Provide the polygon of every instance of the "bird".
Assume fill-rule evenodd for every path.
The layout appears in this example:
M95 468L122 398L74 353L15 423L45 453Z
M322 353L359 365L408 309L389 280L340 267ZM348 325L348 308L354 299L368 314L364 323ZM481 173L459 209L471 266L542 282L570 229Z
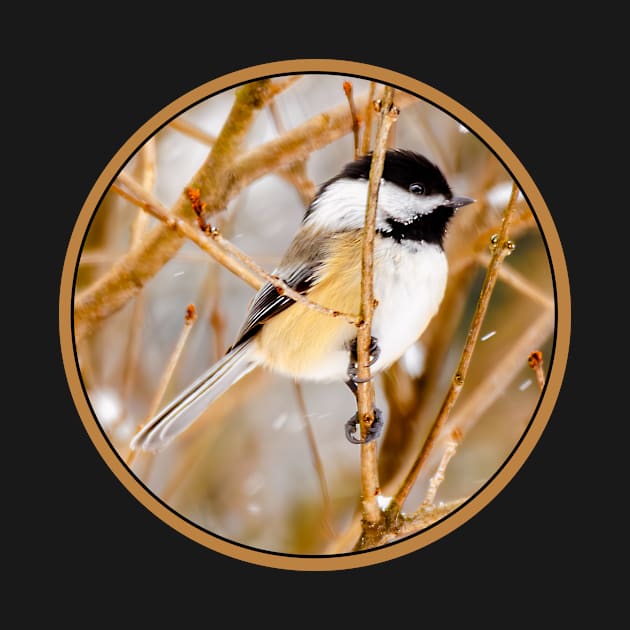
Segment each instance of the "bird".
M475 202L471 197L454 195L441 169L422 154L406 148L390 148L385 153L377 200L373 258L373 289L376 302L371 329L370 372L373 377L393 364L420 336L437 312L444 295L448 274L448 265L443 245L449 223L459 208ZM129 444L133 450L160 451L185 430L222 394L258 365L297 381L342 382L357 396L357 328L351 323L311 308L279 291L268 281L253 297L235 341L221 358L142 427ZM321 184L304 214L300 225L273 273L296 291L322 306L345 313L358 313L360 308L362 248L370 172L373 155L372 151L350 161L333 177ZM384 424L382 411L374 407L374 422L363 437L354 436L359 425L357 413L345 423L345 438L356 444L367 443L379 437Z

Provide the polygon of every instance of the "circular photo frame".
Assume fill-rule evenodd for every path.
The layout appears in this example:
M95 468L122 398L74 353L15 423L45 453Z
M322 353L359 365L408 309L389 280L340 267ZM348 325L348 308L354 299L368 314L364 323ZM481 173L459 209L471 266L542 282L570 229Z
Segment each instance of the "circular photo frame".
M551 213L527 171L508 147L486 124L453 99L420 81L380 67L338 60L295 60L254 66L207 82L162 109L131 136L99 176L78 215L68 246L60 289L60 341L69 388L86 431L112 472L140 503L176 531L216 552L251 563L290 570L337 570L376 564L416 551L461 526L497 496L528 458L551 416L566 368L570 330L570 294L566 263ZM349 370L328 369L327 330L344 331ZM352 230L355 244L342 263L331 263ZM337 280L337 302L314 289ZM263 348L262 332L275 317L275 327ZM422 169L409 180L409 158ZM318 368L306 368L307 357L318 357ZM429 217L449 211L440 226Z

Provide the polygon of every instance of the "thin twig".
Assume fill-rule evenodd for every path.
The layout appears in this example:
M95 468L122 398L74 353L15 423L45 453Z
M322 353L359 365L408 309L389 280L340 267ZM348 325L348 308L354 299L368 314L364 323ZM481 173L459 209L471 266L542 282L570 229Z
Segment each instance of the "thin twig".
M362 136L361 151L361 155L366 155L370 150L372 129L372 125L374 109L373 104L375 89L375 82L371 80L369 87L367 102L364 112L365 124Z
M156 165L157 161L156 148L156 142L155 138L150 138L144 145L138 155L138 164L140 172L139 180L142 186L148 191L152 191L156 180ZM134 247L139 244L146 230L149 218L147 214L139 210L131 229L131 246Z
M514 182L510 199L504 212L500 232L492 238L493 254L483 284L471 325L457 369L438 415L421 450L401 486L393 498L388 509L389 515L392 520L396 520L409 493L429 455L463 387L471 359L481 328L482 323L497 279L499 267L506 256L510 254L515 246L508 239L508 231L518 195L518 187Z
M412 514L400 516L396 527L383 532L378 542L381 545L394 542L402 538L419 532L447 516L451 512L469 499L466 497L442 503L436 506L422 507ZM331 555L346 553L352 549L352 544L360 534L360 523L355 519L345 532L344 532L326 548L325 553Z
M455 428L450 434L449 440L447 442L441 459L436 472L432 477L429 483L429 487L421 508L427 508L433 505L436 497L437 491L444 479L446 469L450 461L455 454L463 436L461 430Z
M93 251L83 252L79 261L79 265L111 265L120 257L121 253L111 253L99 250ZM181 261L200 263L207 262L207 257L200 252L182 252L178 258ZM273 261L277 261L277 257L273 257Z
M389 131L386 144L386 148L394 148L396 145L396 137L397 121L397 117L393 122ZM392 101L396 96L396 89L391 87L392 91Z
M305 76L301 74L293 74L295 75L290 75L274 80L271 84L271 93L270 95L272 98L281 93L285 91L295 83L301 79Z
M520 273L507 264L501 267L499 271L499 279L518 291L525 296L549 309L555 309L555 303L553 297L545 293ZM486 268L489 264L491 256L485 252L479 252L476 257L477 261Z
M213 146L218 138L215 135L207 133L198 127L190 123L181 117L173 119L169 124L169 126L181 133L198 141L206 146Z
M362 322L357 335L357 358L358 368L357 401L358 415L361 427L361 435L364 440L369 428L374 421L374 389L370 373L370 359L371 329L375 303L373 283L374 250L376 211L380 182L385 160L385 152L389 131L399 112L393 103L393 89L387 86L380 108L379 124L370 169L365 225L362 242L362 264L360 317ZM361 445L361 477L363 518L366 529L376 527L382 520L383 514L377 503L377 497L380 492L378 477L376 450L376 440Z
M111 190L152 215L176 232L192 241L233 273L255 289L259 289L263 285L262 279L230 257L217 246L212 239L206 238L202 232L181 219L176 218L156 200L150 195L131 177L122 171L117 178L119 182L131 190L133 194L131 194L116 184L111 184Z
M263 371L259 370L252 373L247 378L236 383L232 388L212 404L212 414L207 415L204 422L195 422L180 438L181 456L174 467L160 494L160 498L166 503L172 506L175 495L180 492L185 491L186 485L196 478L195 469L197 465L207 460L209 448L217 434L221 431L224 419L249 400L254 399L261 394L268 382ZM147 482L147 478L142 476L143 481Z
M553 332L555 319L553 311L543 311L501 356L484 378L456 409L445 426L442 435L447 436L456 427L465 436L483 415L497 400L515 378L522 368L522 358L529 348L544 343ZM427 464L427 469L431 468L432 464L430 460ZM437 444L440 445L445 438L441 437Z
M442 146L442 143L437 138L431 126L428 121L426 114L426 109L419 109L415 111L414 120L415 127L422 133L424 144L429 152L433 157L436 162L440 165L441 169L448 178L452 170L451 160L447 159L447 155Z
M359 158L359 134L360 124L353 96L353 87L351 81L344 81L343 85L343 89L348 101L350 112L352 119L352 129L354 144L354 159Z
M219 277L219 267L214 265L215 288L213 296L210 314L208 319L214 335L213 351L214 353L214 361L218 361L225 352L227 346L226 341L226 319L222 312L220 299L221 295Z
M295 187L305 207L309 205L315 194L316 187L313 181L307 176L306 165L307 160L303 159L291 164L287 167L282 169L279 174ZM284 134L286 130L277 107L276 101L270 101L268 108L273 122L279 135Z
M279 293L285 295L309 308L332 317L338 317L358 327L360 321L358 317L325 307L309 299L293 289L280 277L268 273L238 248L224 238L216 228L206 224L202 224L203 230L197 229L188 223L172 216L166 208L140 188L130 176L122 172L118 176L119 181L132 190L133 196L115 184L111 186L112 190L139 206L180 234L188 238L236 275L258 290L265 281L274 285ZM187 194L192 197L191 206L199 202L196 190L187 188Z
M459 507L469 498L465 497L438 504L439 505L423 506L409 516L400 519L399 525L397 529L385 535L379 543L386 544L413 534L425 529L436 522L442 519Z
M332 506L323 464L319 452L315 436L306 407L301 384L294 380L294 386L299 407L305 429L314 467L318 478L322 496L323 508L323 515L322 519L326 534L330 538L334 537L336 534L332 524Z
M141 430L142 426L156 414L178 363L193 325L197 318L196 309L192 303L187 307L184 319L184 326L159 383L149 410L144 419L137 427L135 433ZM131 466L135 458L136 451L131 450L126 461L127 465Z
M540 391L544 389L545 382L545 378L543 368L543 355L541 351L534 351L529 354L528 359L528 364L535 372Z
M126 346L124 365L121 371L123 375L122 382L122 399L124 407L120 419L125 418L133 389L135 375L139 357L142 336L140 332L143 324L145 307L145 295L140 293L134 303L128 333L128 342ZM150 138L144 145L138 154L137 167L141 184L148 191L152 191L156 177L156 143L155 138ZM131 227L131 248L138 246L146 230L150 215L139 209Z

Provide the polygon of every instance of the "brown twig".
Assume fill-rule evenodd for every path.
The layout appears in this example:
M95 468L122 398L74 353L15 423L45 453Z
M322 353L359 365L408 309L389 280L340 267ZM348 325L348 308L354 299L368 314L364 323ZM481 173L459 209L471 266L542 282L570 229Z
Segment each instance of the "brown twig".
M140 352L141 331L144 317L145 299L144 294L139 294L133 305L133 309L129 326L124 365L122 372L123 376L122 395L124 410L121 415L121 419L125 417L133 388L137 365ZM152 190L156 179L156 143L155 138L150 138L144 145L138 154L137 167L141 184L147 190ZM131 248L138 246L146 230L149 218L148 214L139 209L131 227Z
M396 145L396 143L397 117L392 123L391 127L389 131L387 140L386 144L386 148L394 148ZM396 89L392 88L392 99L396 98Z
M80 265L111 265L120 257L121 253L109 253L99 250L97 251L91 251L82 253L80 260ZM207 262L207 256L206 256L200 252L183 252L179 254L178 260L183 261L197 263ZM271 261L276 261L278 257L268 257ZM266 257L261 256L261 261Z
M139 180L142 186L148 191L152 191L156 180L156 164L157 160L156 149L156 142L155 138L150 138L143 146L138 155L138 165L140 172ZM134 247L140 243L147 227L149 217L146 213L139 210L131 229L131 246Z
M553 297L544 292L520 273L506 264L501 267L499 271L499 279L518 291L525 296L547 308L552 310L556 306ZM485 252L479 252L476 257L478 262L487 268L490 261L490 255Z
M354 159L357 159L359 155L359 138L360 122L357 113L353 95L353 87L351 81L343 81L343 89L348 101L350 112L352 119L352 129L354 144Z
M198 127L188 122L180 116L180 117L173 119L169 124L169 126L181 133L196 140L205 145L210 147L214 145L217 139L215 135L207 133Z
M429 152L440 166L447 178L452 171L452 167L451 160L447 159L447 155L443 147L443 143L438 140L431 126L428 122L425 108L416 110L414 117L414 122L417 129L421 132L423 141Z
M261 395L268 384L265 372L261 370L257 370L238 382L212 404L212 413L200 416L200 420L192 424L179 438L179 444L181 456L170 471L171 474L160 493L160 498L168 504L173 505L172 501L175 495L181 492L186 493L186 483L194 482L197 477L195 471L197 465L207 461L209 447L215 438L224 428L223 420L248 401ZM147 481L146 476L141 476L142 480Z
M382 545L394 542L402 538L419 532L447 516L451 512L469 499L461 498L427 507L422 507L410 515L400 515L396 528L389 529L383 532L378 542ZM346 553L352 548L352 544L360 534L360 523L355 519L346 531L328 545L325 553L330 555Z
M372 130L372 125L374 109L373 105L375 89L375 82L371 80L369 87L367 102L365 109L365 124L362 136L361 151L361 155L365 155L370 151Z
M416 511L410 515L400 519L398 527L384 536L379 544L385 544L414 534L425 529L436 522L444 518L454 510L461 506L469 498L462 498L442 503L441 501L438 505L422 506Z
M218 272L216 281L217 287L213 296L210 314L208 319L214 335L214 342L213 347L214 357L214 361L218 361L225 352L227 347L226 340L226 319L221 309L220 297L221 293L218 289ZM218 270L219 266L214 268Z
M301 414L314 466L318 479L322 496L323 508L323 516L322 520L327 536L331 538L336 535L332 523L332 506L323 463L320 456L315 436L307 410L301 384L294 380L294 386L299 409Z
M362 242L362 257L361 298L360 318L362 323L357 334L357 361L358 365L357 406L363 440L374 420L374 389L370 373L370 353L372 320L375 307L375 299L373 287L373 255L375 234L376 211L381 175L384 167L387 139L391 126L398 116L398 110L393 103L393 89L387 86L380 107L380 114L376 140L370 168L365 224ZM377 503L377 497L380 492L378 477L376 450L376 440L361 445L361 472L362 504L365 538L370 538L371 534L368 530L378 528L382 521L383 513Z
M489 408L495 403L522 368L522 358L529 348L543 343L554 331L554 313L550 311L543 311L528 327L514 343L504 352L485 377L456 409L445 426L441 437L438 441L438 446L456 427L465 436ZM435 463L435 457L426 464L426 469L430 469Z
M283 77L276 80L271 83L270 94L272 98L285 91L295 83L301 79L305 76L301 74L295 74Z
M462 432L457 427L450 432L449 440L447 440L441 460L435 473L431 478L426 496L420 508L427 508L434 504L437 491L444 479L446 469L450 461L455 454L463 436Z
M528 364L535 372L540 391L542 391L544 387L545 383L545 378L543 368L543 355L541 351L534 351L529 354L528 359Z
M151 404L150 408L143 421L138 425L134 434L141 430L142 426L156 414L166 391L167 387L170 382L187 340L193 325L197 318L195 305L191 304L187 307L184 319L184 325L182 331L164 371ZM131 450L128 455L126 462L128 466L131 466L135 458L136 451Z
M428 457L463 387L473 353L496 281L499 268L504 258L512 252L514 247L513 243L508 240L508 232L518 193L518 187L514 182L511 196L503 215L502 224L499 234L492 237L491 243L493 254L484 281L462 354L450 386L437 417L421 450L401 486L393 498L388 510L390 518L395 521L402 510L403 504Z
M279 173L284 179L294 186L300 196L302 202L305 207L309 205L314 196L316 191L316 187L313 181L307 176L306 165L307 160L303 159L291 164L287 167L280 170ZM286 130L279 114L276 101L271 101L268 107L273 122L276 129L279 134L284 134Z
M150 195L131 177L122 171L117 178L119 182L132 191L132 195L116 184L111 184L111 190L147 212L157 218L169 228L183 237L188 238L237 276L255 289L259 289L263 283L259 277L227 255L210 239L204 237L202 232L186 222L175 217L155 199Z
M290 287L286 282L277 276L268 273L238 248L224 238L216 228L206 223L202 216L198 220L199 230L184 221L171 216L168 210L139 186L130 176L122 172L117 178L135 194L131 195L115 184L111 185L112 190L139 206L183 236L189 239L213 257L217 261L253 287L259 289L265 281L272 283L278 292L310 308L328 316L341 318L356 326L360 321L358 317L328 308L310 300ZM200 201L198 189L187 189L186 194L191 198L191 205L202 214L205 208L204 202Z

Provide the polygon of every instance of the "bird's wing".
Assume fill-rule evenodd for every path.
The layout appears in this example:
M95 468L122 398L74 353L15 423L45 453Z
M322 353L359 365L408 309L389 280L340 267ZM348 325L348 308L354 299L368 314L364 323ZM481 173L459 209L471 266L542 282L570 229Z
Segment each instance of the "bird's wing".
M254 297L246 318L239 332L237 342L232 346L235 347L247 340L257 331L259 327L272 317L283 311L294 303L293 299L285 295L280 294L274 285L269 282L262 286ZM278 270L273 273L284 280L286 284L299 293L305 293L313 283L313 269L302 265L288 273Z
M308 251L304 251L305 234L300 239L296 239L288 251L283 260L273 274L281 278L289 287L302 294L306 293L316 280L320 268L324 257L324 239L314 237L309 242ZM250 305L248 313L235 342L233 348L251 338L264 323L293 304L294 300L286 295L282 295L272 283L268 282L263 285L254 297Z

